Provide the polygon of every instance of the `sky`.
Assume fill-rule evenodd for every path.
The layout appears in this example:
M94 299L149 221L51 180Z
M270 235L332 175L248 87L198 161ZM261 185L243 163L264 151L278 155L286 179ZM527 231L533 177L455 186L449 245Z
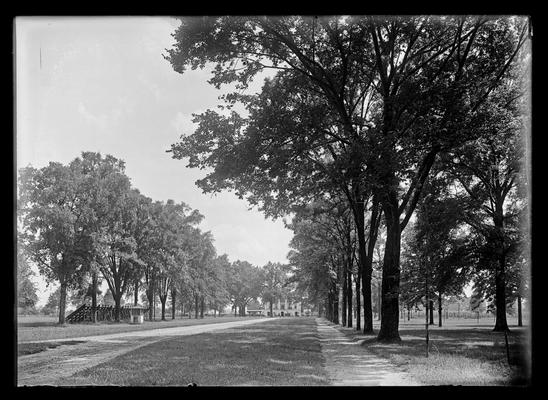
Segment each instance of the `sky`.
M266 219L258 210L250 210L248 204L231 193L205 194L193 183L205 175L204 171L186 168L186 160L174 160L167 151L180 137L193 131L192 114L215 108L221 92L206 82L211 76L206 70L187 71L183 75L175 72L163 55L175 43L171 35L179 24L178 20L168 17L18 17L15 24L16 58L16 122L17 168L29 165L40 168L52 161L67 163L80 155L82 151L93 151L111 155L126 162L126 174L140 192L154 200L184 202L206 216L200 228L213 233L218 254L226 253L232 261L240 259L261 266L269 261L285 263L292 232L284 227L283 221ZM36 277L40 298L38 306L43 305L52 287L46 288L43 281ZM263 82L256 80L249 90L258 90Z

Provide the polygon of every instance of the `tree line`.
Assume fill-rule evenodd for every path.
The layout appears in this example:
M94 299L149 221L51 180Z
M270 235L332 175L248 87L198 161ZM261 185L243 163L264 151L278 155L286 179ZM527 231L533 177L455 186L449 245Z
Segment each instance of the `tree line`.
M495 330L507 330L506 303L517 292L515 283L528 265L527 235L520 234L528 222L527 191L528 170L522 167L525 158L524 143L529 122L528 21L521 17L457 16L326 16L321 18L298 16L222 16L185 18L173 34L175 43L165 56L176 72L185 73L187 69L212 68L211 84L218 88L233 83L235 91L221 96L219 108L194 115L197 130L185 133L171 148L173 159L187 159L187 167L211 170L196 184L208 193L231 189L271 217L292 217L290 227L295 231L290 257L294 273L311 292L311 297L322 297L328 317L338 321L339 288L343 287L344 322L349 324L348 311L352 306L352 286L359 309L363 308L363 332L372 334L372 278L376 267L381 276L381 324L377 340L399 341L399 315L402 303L410 307L422 298L437 299L441 308L443 296L458 292L467 279L474 279L476 289L493 302L496 313ZM251 81L265 71L273 71L257 94L245 93ZM237 112L235 106L243 106L244 111Z
M37 297L30 277L32 273L29 262L35 263L40 274L49 283L56 282L59 286L53 297L57 305L59 323L64 324L67 301L79 302L89 298L92 307L96 307L101 284L105 282L115 307L115 320L120 322L120 309L124 296L132 296L135 305L139 304L141 294L149 309L149 320L153 318L157 298L161 306L161 319L166 320L166 308L171 300L171 317L175 318L176 309L204 317L204 307L220 314L226 306L231 304L236 315L245 315L245 308L249 302L263 296L266 301L275 301L281 296L286 274L284 266L278 263L269 263L263 267L254 266L246 261L229 261L227 254L217 255L211 232L203 232L198 226L205 216L183 202L165 201L154 201L134 188L125 172L124 162L112 156L91 152L82 152L81 156L64 165L55 161L40 169L30 166L19 169L18 196L18 298L20 307L29 307L36 303Z

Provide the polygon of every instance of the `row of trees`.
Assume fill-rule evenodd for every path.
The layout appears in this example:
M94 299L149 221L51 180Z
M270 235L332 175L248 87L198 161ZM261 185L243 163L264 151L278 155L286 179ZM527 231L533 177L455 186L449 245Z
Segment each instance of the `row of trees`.
M170 148L175 159L188 159L188 167L206 168L211 171L196 184L209 193L230 188L271 217L296 216L294 223L296 253L291 256L303 280L318 293L326 293L330 310L337 311L336 281L345 287L348 305L352 276L363 297L364 333L373 332L371 294L374 254L381 224L384 239L382 257L378 262L382 276L381 325L378 340L400 341L398 334L402 271L407 260L402 258L402 235L418 207L428 207L434 199L446 200L443 193L425 194L430 178L442 174L456 202L465 199L459 219L477 236L480 264L490 271L494 282L487 285L494 294L497 316L495 330L507 329L505 314L508 258L517 241L511 216L526 205L515 186L527 182L517 178L523 151L520 141L528 113L524 84L524 68L529 58L526 47L529 26L525 18L456 16L368 17L357 16L309 17L247 17L227 16L210 18L183 18L174 34L175 44L165 57L177 72L212 66L210 83L216 87L234 83L237 91L221 96L220 110L209 110L194 117L199 127ZM264 70L276 71L257 94L245 94L250 81ZM303 218L301 209L321 207L337 211L322 217ZM353 235L327 233L351 218ZM413 264L430 269L439 262L438 258ZM337 220L327 231L318 232L318 226L333 218ZM431 248L445 260L450 255L435 246ZM234 110L236 103L245 106L245 115ZM508 204L516 198L515 210Z
M488 219L476 217L480 204L463 189L459 192L451 175L439 171L424 187L424 200L420 202L415 217L402 237L401 280L399 296L400 312L425 309L433 324L433 310L435 301L441 327L445 300L461 298L466 286L473 282L473 299L475 303L486 301L488 306L487 310L496 313L497 270L500 266L491 239L484 234L489 230ZM291 224L286 225L294 231L289 258L291 267L301 287L309 292L320 310L333 322L351 327L356 316L356 329L361 330L361 312L360 271L357 262L357 235L348 210L338 199L329 202L316 202L297 210ZM518 300L518 325L522 325L521 300L527 293L527 280L528 266L526 262L523 243L524 237L520 221L526 211L520 194L515 190L508 195L510 200L505 212L505 294L505 314L496 319L495 329L499 330L497 323L507 328L506 308ZM373 225L380 237L378 241L376 237L368 238L370 261L378 277L382 271L381 250L384 244L386 231L381 219L366 220L367 229ZM370 295L373 304L381 298L373 290ZM475 229L479 221L483 221L484 230ZM482 195L477 188L476 195Z
M29 277L32 272L26 260L34 263L48 283L55 282L60 285L55 297L58 301L59 323L64 324L68 293L71 300L90 298L92 307L96 307L102 281L106 283L115 306L115 319L119 321L123 296L133 296L135 306L139 301L139 294L144 293L144 302L149 306L150 320L158 298L161 304L161 319L166 318L166 304L170 299L173 319L178 305L189 313L192 309L203 316L205 306L219 313L229 303L243 316L248 302L263 295L272 302L280 296L280 279L271 277L268 272L282 269L279 264L268 264L264 269L256 267L245 261L230 262L226 255L217 256L211 233L201 231L198 226L204 217L184 203L153 201L131 186L122 161L108 155L104 157L100 153L85 152L67 165L55 162L39 169L30 166L19 169L18 228L18 297L21 307L31 307L37 300L35 290Z

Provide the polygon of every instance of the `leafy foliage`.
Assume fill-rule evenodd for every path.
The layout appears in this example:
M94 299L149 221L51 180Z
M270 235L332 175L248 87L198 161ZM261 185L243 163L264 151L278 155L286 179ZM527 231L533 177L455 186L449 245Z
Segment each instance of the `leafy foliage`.
M18 246L17 253L17 306L26 311L31 311L35 309L35 306L38 300L35 284L32 282L31 277L35 275L26 260L21 248Z

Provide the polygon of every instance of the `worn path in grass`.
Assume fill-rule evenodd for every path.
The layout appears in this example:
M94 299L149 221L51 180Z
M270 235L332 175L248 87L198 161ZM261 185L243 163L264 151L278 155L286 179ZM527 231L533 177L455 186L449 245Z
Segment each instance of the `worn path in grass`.
M67 339L51 339L43 342L64 342L68 344L33 354L18 357L18 365L17 382L18 386L49 385L62 385L64 379L79 371L107 361L143 346L168 338L175 336L191 335L253 324L270 320L270 318L262 318L213 324L154 329L150 330L117 333L104 335L80 337ZM69 344L72 342L83 342L75 344Z
M387 360L369 352L357 342L346 336L326 320L322 318L316 318L318 334L320 338L322 354L325 359L325 368L330 380L330 384L336 386L414 386L419 385L412 378Z

